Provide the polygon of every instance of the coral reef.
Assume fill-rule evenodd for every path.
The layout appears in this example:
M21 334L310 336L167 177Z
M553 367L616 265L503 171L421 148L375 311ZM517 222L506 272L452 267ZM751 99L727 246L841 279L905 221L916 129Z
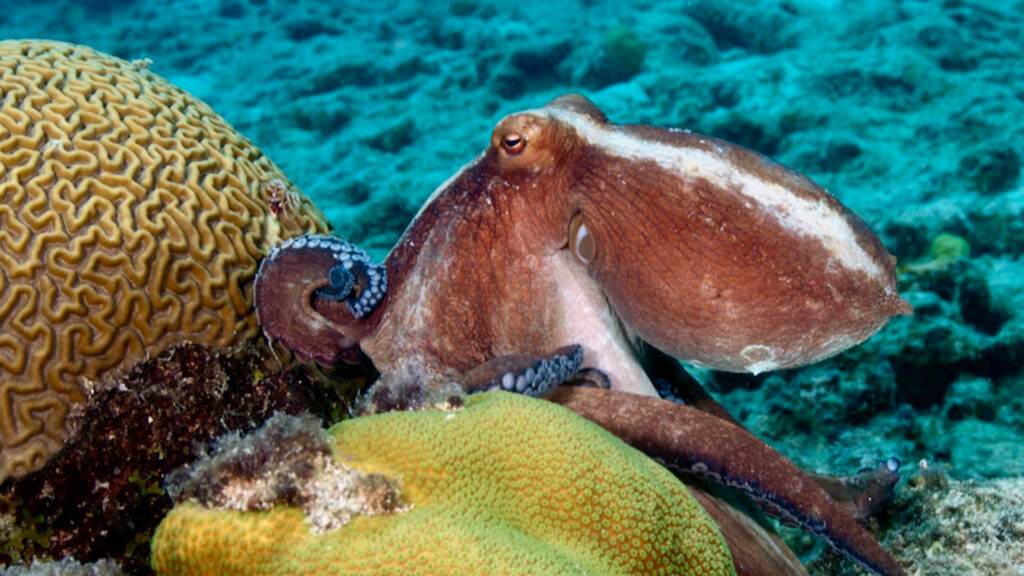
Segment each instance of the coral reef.
M956 478L987 478L1024 474L1024 316L1024 188L1014 172L1024 138L1022 17L1019 2L879 0L852 5L834 0L644 2L625 10L622 2L587 0L552 10L550 0L350 3L225 0L220 2L39 0L7 3L0 13L0 38L47 37L83 43L125 59L151 59L151 69L207 103L269 155L331 219L340 233L382 259L426 197L485 142L481 137L508 109L525 108L580 86L574 80L599 53L604 32L622 24L631 27L647 46L642 74L587 94L610 116L632 123L665 124L726 137L808 173L869 222L903 265L928 256L930 243L943 232L968 241L972 252L940 274L902 278L916 316L899 319L861 348L823 365L757 377L703 376L722 391L721 402L756 432L805 468L845 473L894 454L908 467L924 457ZM403 117L415 120L417 141L391 154L372 148L367 139ZM885 525L886 530L914 532L930 519L908 517L906 523Z
M87 397L89 384L107 380L178 342L190 341L222 349L236 347L257 334L251 306L251 280L259 260L279 240L304 232L327 230L322 216L305 197L288 211L271 211L260 185L273 180L287 181L274 164L204 104L150 72L143 61L127 62L83 47L54 42L12 41L0 43L0 127L0 343L0 481L39 469L71 436L67 415Z
M381 414L348 420L331 429L333 464L393 479L406 506L381 513L358 515L336 530L314 536L307 515L299 508L282 506L255 512L206 508L193 501L179 503L159 527L154 539L154 566L158 574L344 574L518 574L531 573L652 574L659 573L732 574L728 551L710 519L678 480L666 470L591 423L554 404L503 392L490 392L469 397L465 406Z

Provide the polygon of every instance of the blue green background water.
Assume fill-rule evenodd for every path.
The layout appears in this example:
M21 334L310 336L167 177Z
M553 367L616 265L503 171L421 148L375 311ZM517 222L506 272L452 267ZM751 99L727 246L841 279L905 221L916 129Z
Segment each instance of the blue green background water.
M487 146L492 125L507 113L539 106L562 93L583 91L616 122L659 124L712 134L758 150L813 177L866 220L901 262L901 290L916 309L914 317L898 318L867 344L813 368L756 376L698 374L750 428L807 469L847 473L891 455L902 459L907 476L928 467L956 479L983 482L1024 477L1024 190L1020 180L1024 114L1024 2L791 0L742 3L706 1L473 1L281 2L272 0L94 1L2 2L0 38L50 38L81 43L126 59L151 58L151 69L204 100L267 153L329 217L337 233L383 256L433 189Z

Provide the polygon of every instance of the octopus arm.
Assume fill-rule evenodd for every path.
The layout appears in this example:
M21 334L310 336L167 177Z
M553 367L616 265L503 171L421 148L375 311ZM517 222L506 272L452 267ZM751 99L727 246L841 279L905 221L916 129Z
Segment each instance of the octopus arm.
M458 380L464 390L471 392L499 389L531 396L541 396L575 376L579 372L583 362L583 351L580 345L569 345L560 348L548 355L540 357L521 355L500 356L487 361L468 372Z
M264 334L271 341L281 343L304 360L314 360L323 365L332 365L339 361L356 362L362 359L357 345L361 334L360 320L368 315L380 304L386 293L386 276L382 266L371 263L365 252L350 244L330 236L308 235L292 239L274 249L262 262L256 276L254 301L258 319Z
M600 425L636 448L673 469L692 473L743 491L763 505L771 506L807 531L823 537L830 545L874 574L881 576L901 576L906 573L869 533L815 481L790 461L744 429L721 418L692 407L660 399L586 387L560 387L547 397Z
M892 500L894 488L900 477L899 470L901 463L897 458L891 457L878 462L874 468L865 468L852 475L831 475L808 472L809 476L826 490L832 498L845 507L863 525L876 513ZM693 378L677 360L646 344L642 350L645 370L662 398L693 407L721 418L738 426L743 426Z

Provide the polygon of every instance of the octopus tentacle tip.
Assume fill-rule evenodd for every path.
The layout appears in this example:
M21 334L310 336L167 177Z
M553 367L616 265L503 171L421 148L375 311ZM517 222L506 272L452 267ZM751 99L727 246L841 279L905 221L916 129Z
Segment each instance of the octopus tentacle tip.
M349 269L339 264L332 267L329 273L329 282L328 286L317 289L316 294L320 297L332 301L340 301L348 299L356 287L356 281L355 277Z
M257 318L268 341L281 343L303 360L314 360L320 364L331 365L340 360L352 361L357 358L357 334L347 331L344 322L338 322L326 317L314 307L314 302L319 299L329 302L344 301L354 318L360 319L369 315L383 301L387 287L385 266L372 263L364 250L334 237L322 235L304 235L290 239L273 249L262 262L256 274L254 296Z
M304 235L290 240L275 248L267 259L270 263L276 260L283 251L298 251L325 250L332 253L336 262L326 273L327 284L316 289L315 295L329 301L345 301L355 318L365 318L379 305L387 291L387 274L384 265L373 263L367 253L357 246L332 236L318 235ZM259 272L263 273L263 264Z

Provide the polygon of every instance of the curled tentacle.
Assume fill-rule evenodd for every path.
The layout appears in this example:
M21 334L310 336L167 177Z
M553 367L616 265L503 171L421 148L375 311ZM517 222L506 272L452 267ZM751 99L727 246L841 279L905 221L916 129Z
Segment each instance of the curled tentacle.
M836 549L875 574L882 576L901 576L906 573L869 533L815 481L786 458L742 428L698 409L659 399L593 388L560 387L547 397L597 423L628 443L671 468L699 475L745 492L764 505L772 506L804 529L822 537Z
M292 239L275 248L262 262L256 276L254 300L258 319L264 334L269 340L281 343L303 360L314 360L323 365L331 365L341 360L353 362L359 358L358 343L359 331L339 318L329 318L314 306L316 299L329 302L344 301L355 320L366 317L381 303L386 292L386 274L383 266L371 263L368 255L356 246L330 236L307 235Z
M356 288L355 276L352 271L339 263L331 268L328 278L328 285L317 289L316 294L320 297L332 301L343 301L349 299L353 294Z
M292 245L294 249L327 247L333 254L337 263L328 271L328 284L316 290L316 296L332 301L344 301L355 318L362 318L370 314L383 299L387 288L386 270L384 266L372 263L367 253L353 244L328 236L303 236Z

